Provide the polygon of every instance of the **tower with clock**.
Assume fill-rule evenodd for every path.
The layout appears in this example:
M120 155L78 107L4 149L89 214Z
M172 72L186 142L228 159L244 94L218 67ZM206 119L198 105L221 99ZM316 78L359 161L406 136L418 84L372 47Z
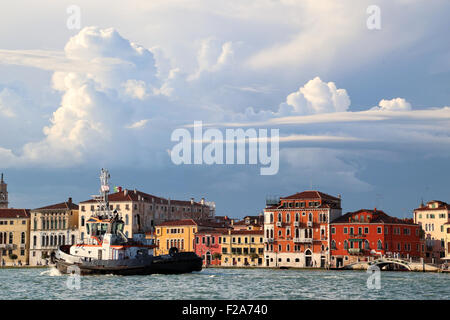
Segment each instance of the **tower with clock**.
M0 187L0 208L8 208L8 199L7 184L4 182L3 173L1 174Z

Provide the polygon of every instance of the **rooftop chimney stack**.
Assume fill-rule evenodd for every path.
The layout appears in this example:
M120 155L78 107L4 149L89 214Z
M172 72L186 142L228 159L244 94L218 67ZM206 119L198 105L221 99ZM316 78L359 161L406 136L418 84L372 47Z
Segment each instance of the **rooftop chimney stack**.
M71 204L72 204L72 199L70 196L68 199L68 203Z
M191 205L195 204L194 203L194 198L191 198Z

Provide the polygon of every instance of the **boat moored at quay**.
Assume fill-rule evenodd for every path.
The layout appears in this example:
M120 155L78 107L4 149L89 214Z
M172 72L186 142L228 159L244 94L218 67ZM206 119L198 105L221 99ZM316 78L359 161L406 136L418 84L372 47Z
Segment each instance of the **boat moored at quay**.
M110 177L107 170L102 169L100 178L101 182L100 196L93 196L98 201L97 212L86 221L88 240L78 244L61 246L51 258L61 273L78 273L82 275L103 274L130 275L143 275L159 273L164 274L171 274L188 273L202 270L202 260L193 252L178 252L177 248L171 248L168 255L153 256L156 246L153 239L146 239L144 234L136 234L130 239L123 233L124 223L117 211L111 211L108 200L109 186L108 181Z

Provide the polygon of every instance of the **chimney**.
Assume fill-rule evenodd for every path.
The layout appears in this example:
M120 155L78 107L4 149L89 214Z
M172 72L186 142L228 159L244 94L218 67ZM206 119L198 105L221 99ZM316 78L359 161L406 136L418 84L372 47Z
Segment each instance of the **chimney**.
M124 196L127 196L128 194L128 189L124 189Z
M194 203L194 198L191 198L191 205L195 204Z
M134 190L134 194L136 194L137 190L135 188Z
M71 204L72 204L72 199L70 196L68 199L68 203Z
M201 198L201 204L204 205L205 203L205 198Z

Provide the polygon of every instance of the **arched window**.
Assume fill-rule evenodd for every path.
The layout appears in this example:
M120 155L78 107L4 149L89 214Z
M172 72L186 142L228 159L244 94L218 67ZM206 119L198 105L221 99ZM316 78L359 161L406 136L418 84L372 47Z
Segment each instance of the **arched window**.
M287 213L286 218L286 222L289 223L290 221L290 213Z
M335 240L332 240L331 243L331 248L332 250L336 250L336 244Z
M13 232L10 232L9 235L9 244L13 244Z
M378 240L377 244L377 248L378 250L382 250L382 244L381 240Z
M299 230L297 227L295 230L295 237L297 238L301 237L299 235Z
M313 221L313 216L311 212L308 214L308 221Z
M4 242L3 233L0 233L0 244L2 244L4 243L3 240Z
M274 231L272 228L270 231L270 238L273 238L274 236Z
M269 229L266 229L266 238L270 238L270 233Z
M34 218L34 230L37 230L37 218Z
M295 221L298 222L299 222L300 218L300 214L297 212L295 215Z
M280 213L278 213L278 220L276 221L281 222L282 222L282 214Z
M273 223L274 221L273 222L274 218L273 213L270 213L270 223Z
M364 249L369 250L370 249L370 245L368 240L365 240L364 245Z
M21 244L25 244L25 232L22 232L21 235Z
M344 242L344 249L347 250L348 248L348 242L346 239Z

